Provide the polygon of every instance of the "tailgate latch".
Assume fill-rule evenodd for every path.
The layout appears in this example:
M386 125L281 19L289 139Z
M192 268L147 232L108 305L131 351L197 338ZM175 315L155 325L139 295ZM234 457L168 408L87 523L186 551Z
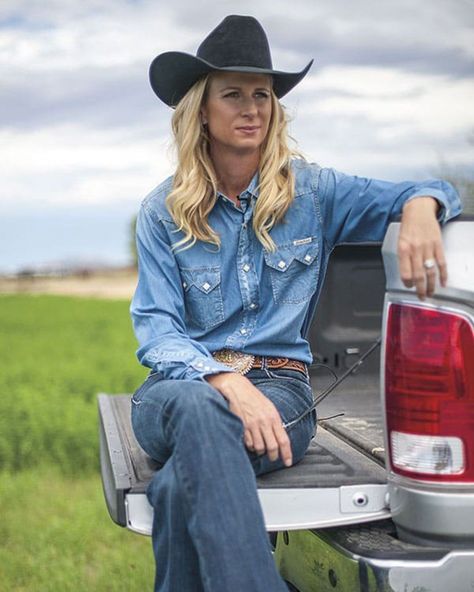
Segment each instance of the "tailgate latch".
M380 511L388 508L387 484L365 484L364 485L342 486L339 488L340 494L340 509L341 513L361 513L365 512L370 513Z

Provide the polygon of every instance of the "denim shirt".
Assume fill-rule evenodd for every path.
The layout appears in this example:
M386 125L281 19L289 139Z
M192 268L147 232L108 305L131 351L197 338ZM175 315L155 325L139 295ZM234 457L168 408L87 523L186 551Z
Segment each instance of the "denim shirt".
M295 160L292 165L295 176L295 197L282 222L269 231L277 249L273 252L266 251L256 237L252 227L252 216L258 195L258 174L253 178L247 190L240 195L240 208L220 193L209 217L210 226L221 236L221 248L199 241L187 250L173 250L171 246L182 238L164 202L172 187L172 178L168 178L144 199L138 216L136 233L139 269L138 285L131 305L131 313L139 347L137 354L139 361L167 379L202 379L206 375L230 370L212 358L211 352L225 348L252 354L293 358L308 363L313 359L305 336L316 306L330 253L338 243L381 241L390 222L399 216L405 202L418 196L433 196L440 204L438 219L442 223L461 212L459 197L451 185L441 180L396 183L345 175L333 169Z

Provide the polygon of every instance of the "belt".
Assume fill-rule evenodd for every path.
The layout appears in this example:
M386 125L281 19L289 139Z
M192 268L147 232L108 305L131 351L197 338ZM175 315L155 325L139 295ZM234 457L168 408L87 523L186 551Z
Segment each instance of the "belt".
M214 359L228 366L238 373L245 375L252 369L284 369L297 371L308 377L308 372L306 364L298 360L283 357L263 356L254 355L227 349L221 349L212 354Z

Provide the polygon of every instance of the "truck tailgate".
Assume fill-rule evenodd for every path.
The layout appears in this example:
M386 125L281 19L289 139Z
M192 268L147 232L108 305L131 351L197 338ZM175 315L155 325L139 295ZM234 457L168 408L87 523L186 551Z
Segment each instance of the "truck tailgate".
M303 460L293 467L273 472L256 479L268 530L298 529L358 523L389 517L385 502L386 484L385 469L362 451L356 449L319 425L317 435ZM145 494L146 488L153 475L160 467L140 447L136 441L130 424L130 395L100 395L99 408L101 451L101 468L105 497L110 514L114 522L146 535L151 533L152 511Z

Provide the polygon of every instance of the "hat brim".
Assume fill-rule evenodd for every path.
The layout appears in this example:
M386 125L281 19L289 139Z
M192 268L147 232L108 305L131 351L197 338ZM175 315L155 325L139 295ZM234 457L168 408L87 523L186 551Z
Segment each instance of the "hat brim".
M171 107L176 106L186 93L200 78L213 71L222 71L267 74L273 76L273 90L278 98L282 98L303 79L311 67L313 60L310 61L304 69L296 73L291 73L255 67L245 66L218 67L198 57L181 52L167 52L157 56L151 64L149 74L151 86L156 95L166 104Z

